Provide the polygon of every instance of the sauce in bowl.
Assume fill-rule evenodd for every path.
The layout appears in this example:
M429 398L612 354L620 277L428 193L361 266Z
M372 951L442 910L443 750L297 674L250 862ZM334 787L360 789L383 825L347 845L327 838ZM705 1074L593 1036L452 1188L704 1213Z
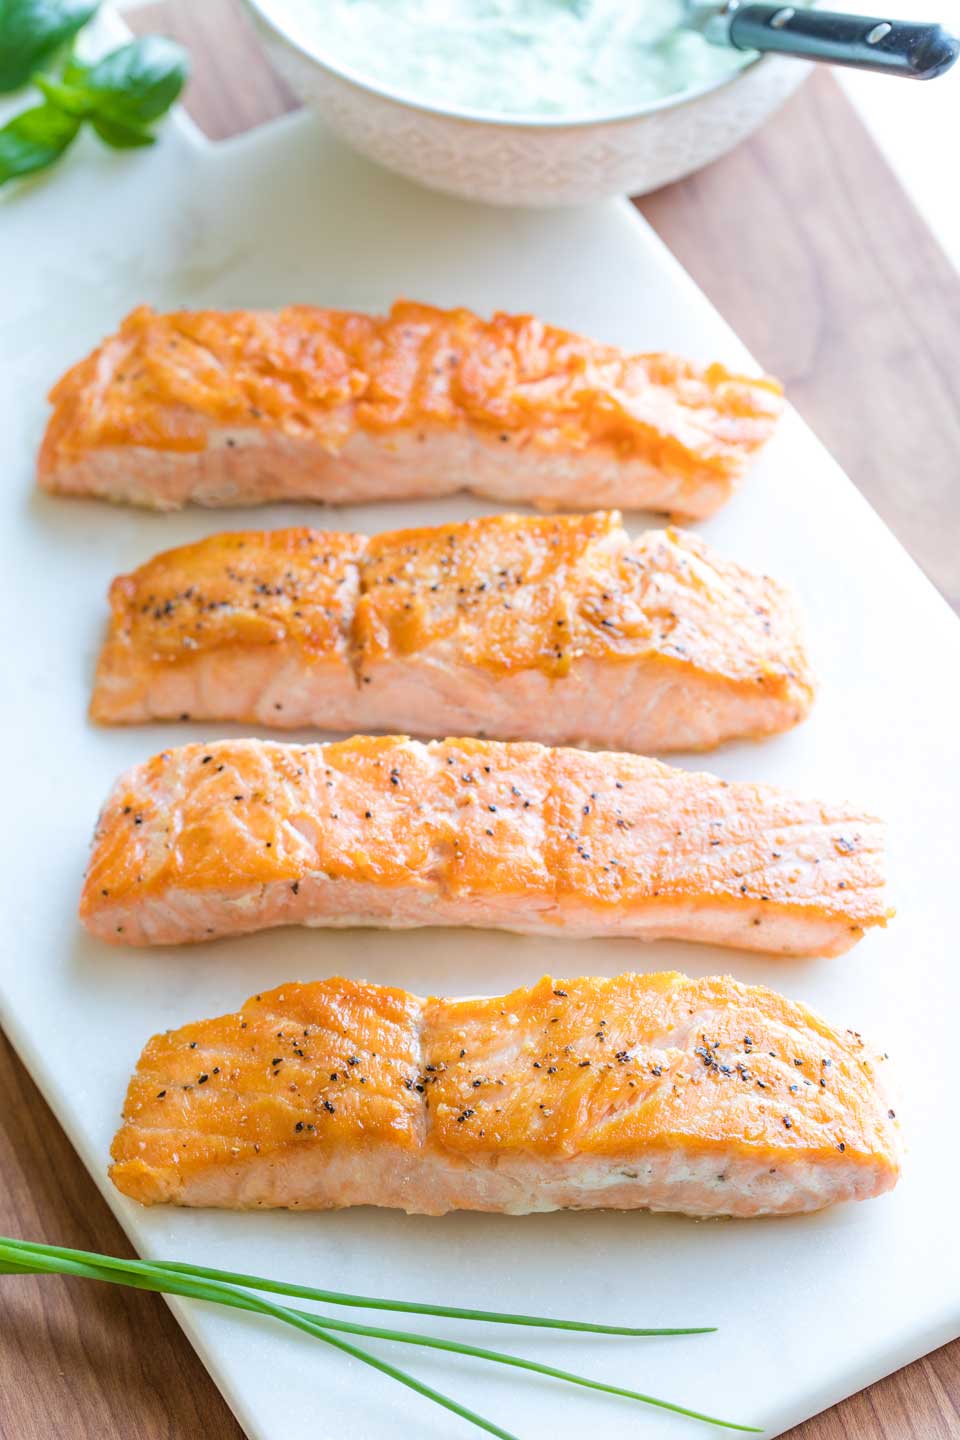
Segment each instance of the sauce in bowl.
M585 117L629 111L652 101L715 84L741 69L753 57L748 53L709 44L698 33L681 28L685 10L682 0L270 0L269 13L304 49L371 82L431 106L502 116Z

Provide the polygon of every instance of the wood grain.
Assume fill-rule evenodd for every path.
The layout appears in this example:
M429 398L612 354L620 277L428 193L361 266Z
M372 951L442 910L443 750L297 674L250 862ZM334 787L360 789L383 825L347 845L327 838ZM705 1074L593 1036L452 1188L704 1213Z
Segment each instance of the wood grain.
M760 134L705 172L639 202L639 207L765 366L786 379L793 401L945 595L960 604L956 538L960 530L960 487L955 483L960 442L960 283L838 88L823 74L809 83ZM49 1278L8 1277L0 1287L0 1440L238 1440L242 1433L160 1298ZM0 1232L128 1255L130 1248L30 1078L0 1037ZM234 0L173 0L132 14L134 27L175 33L193 51L194 75L186 100L202 129L214 139L240 132L293 107L293 98L269 68ZM790 1432L783 1440L956 1440L960 1433L960 1345L957 1341Z
M640 210L764 366L785 382L789 398L952 605L960 608L960 565L957 558L960 511L960 280L831 76L824 71L814 76L771 123L721 161L687 180L638 202Z
M242 1440L242 1432L160 1296L55 1277L8 1276L0 1283L0 1440L170 1440ZM0 1230L2 1234L128 1256L134 1253L34 1084L4 1037L0 1034Z

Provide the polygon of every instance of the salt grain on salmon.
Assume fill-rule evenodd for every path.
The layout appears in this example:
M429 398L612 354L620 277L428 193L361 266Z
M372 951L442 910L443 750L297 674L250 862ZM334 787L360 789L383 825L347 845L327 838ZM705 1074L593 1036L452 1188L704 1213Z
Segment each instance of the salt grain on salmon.
M698 539L678 531L651 531L631 541L615 511L567 517L500 516L373 537L305 529L219 535L164 553L112 583L110 631L98 665L91 714L99 722L115 724L182 717L290 728L495 736L650 751L704 749L732 737L759 736L787 729L805 717L814 696L811 674L791 598L773 581L720 558Z
M424 744L401 737L362 737L325 745L288 745L253 739L169 749L119 778L100 816L80 907L85 927L105 940L140 945L197 941L289 924L390 926L467 925L552 935L683 939L793 955L840 954L860 939L866 927L886 924L880 823L848 805L802 800L770 787L724 781L631 755L459 739Z
M851 1030L839 1029L772 991L722 978L696 980L668 973L553 981L491 999L423 999L400 990L340 979L285 986L249 999L238 1012L157 1035L147 1043L128 1090L122 1125L113 1143L111 1178L120 1191L145 1205L168 1203L197 1207L327 1209L367 1203L430 1215L465 1209L520 1214L570 1207L675 1211L696 1216L784 1215L879 1195L896 1185L900 1166L900 1136L883 1080L884 1059ZM210 1080L201 1090L193 1083L201 1062ZM811 1082L828 1072L826 1088ZM284 1084L273 1074L281 1060Z
M770 436L783 406L777 383L659 354L631 355L522 316L497 315L487 322L465 309L445 310L399 301L386 318L296 305L275 313L201 311L160 315L143 306L128 315L117 332L64 376L50 394L54 408L37 464L39 484L50 492L101 497L166 510L185 505L229 506L298 499L345 503L469 493L553 509L618 505L704 518L728 499L751 459Z

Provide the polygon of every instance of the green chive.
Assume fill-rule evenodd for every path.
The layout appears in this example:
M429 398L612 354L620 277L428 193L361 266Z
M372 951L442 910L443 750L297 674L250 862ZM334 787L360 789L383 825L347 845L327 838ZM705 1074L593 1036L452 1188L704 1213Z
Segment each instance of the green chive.
M59 1273L178 1295L263 1314L282 1321L362 1361L502 1440L516 1440L510 1433L394 1366L336 1336L331 1331L452 1352L529 1371L575 1385L637 1401L701 1422L737 1431L758 1433L756 1427L726 1421L649 1395L594 1380L516 1356L422 1334L351 1323L269 1302L249 1293L241 1284L311 1298L336 1298L334 1303L413 1309L436 1314L432 1307L417 1307L400 1302L383 1302L300 1287L181 1264L130 1260L0 1238L0 1271L15 1273ZM611 1327L588 1327L578 1322L541 1321L536 1318L436 1307L442 1313L469 1319L491 1319L507 1323L559 1325L563 1328L591 1328L604 1333L624 1333ZM633 1331L637 1334L704 1333L700 1331Z
M278 1281L252 1275L174 1262L156 1261L155 1266L173 1273L179 1273L285 1296L350 1307L429 1315L444 1318L632 1337L676 1336L715 1333L717 1327L640 1328L605 1325L511 1313L504 1313L361 1296ZM5 1241L0 1238L0 1243L15 1243L28 1250L35 1249L41 1253L54 1253L66 1258L87 1259L88 1253L64 1248ZM128 1263L108 1257L98 1257L98 1262L123 1267Z
M0 1241L0 1269L8 1269L16 1273L58 1273L120 1285L175 1294L263 1314L282 1321L361 1361L501 1440L518 1440L518 1437L402 1370L358 1347L327 1333L315 1319L237 1290L224 1287L221 1294L212 1282L192 1281L186 1277L153 1277L138 1270L125 1274L114 1268L101 1267L96 1261L113 1258L91 1255L89 1263L39 1255L24 1256L25 1264L6 1264L6 1252L17 1244Z

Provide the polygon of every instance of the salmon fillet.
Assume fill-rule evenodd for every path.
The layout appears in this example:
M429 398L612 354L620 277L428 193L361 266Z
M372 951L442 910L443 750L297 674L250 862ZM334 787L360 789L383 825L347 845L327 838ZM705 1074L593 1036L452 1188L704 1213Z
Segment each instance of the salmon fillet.
M141 945L195 941L287 924L392 926L469 925L555 935L686 939L789 954L839 954L854 944L868 926L885 924L880 823L847 806L797 799L769 787L730 783L635 756L463 739L424 744L401 737L359 737L341 743L302 745L242 739L168 750L120 777L100 817L79 910L85 927L104 940Z
M244 1209L275 1207L321 1209L370 1204L436 1216L455 1209L523 1213L569 1208L646 1209L701 1216L790 1214L881 1194L897 1184L900 1162L899 1129L880 1080L883 1060L856 1033L833 1028L796 1002L728 978L692 980L675 973L552 981L492 999L421 999L403 991L341 979L290 985L249 999L238 1012L157 1035L147 1043L128 1089L122 1125L113 1143L111 1177L119 1190L141 1203Z
M703 518L727 500L752 456L770 436L783 405L780 387L769 378L735 375L718 364L703 368L665 354L631 355L522 316L496 315L486 322L469 311L398 302L386 318L296 305L275 313L199 311L159 315L145 306L128 315L118 332L67 373L50 393L54 409L39 456L38 483L51 492L91 495L167 510L191 502L219 507L295 499L349 503L465 492L553 509L619 505Z
M648 751L706 748L736 736L759 736L789 728L806 716L814 688L792 603L777 583L722 560L697 539L677 531L651 531L631 542L616 511L590 515L554 518L502 516L373 537L303 529L218 535L162 554L110 586L111 623L97 670L90 714L104 724L179 718L342 730L477 734Z

